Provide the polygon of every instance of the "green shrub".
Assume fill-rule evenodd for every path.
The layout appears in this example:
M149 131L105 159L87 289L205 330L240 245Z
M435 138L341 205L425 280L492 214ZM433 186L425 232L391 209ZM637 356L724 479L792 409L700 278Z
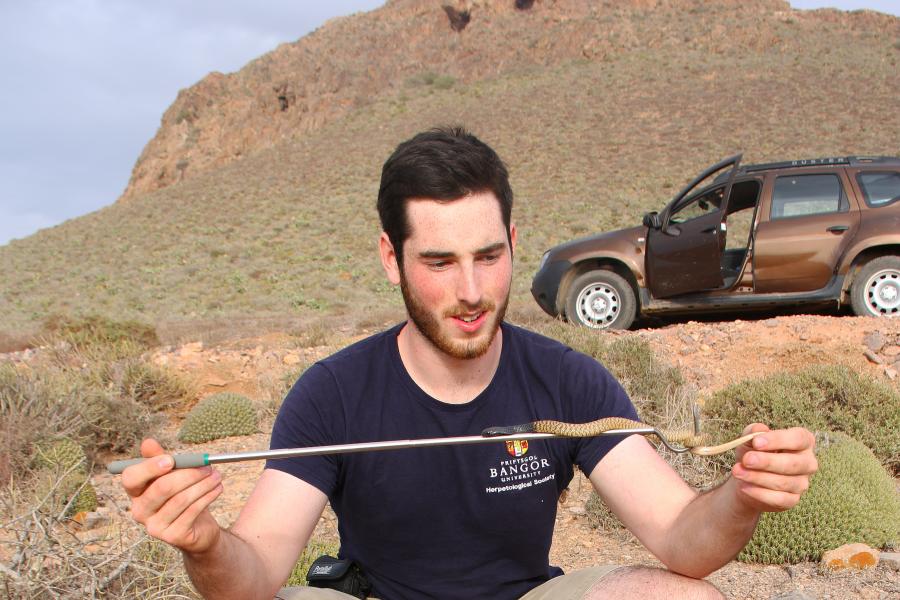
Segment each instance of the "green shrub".
M317 540L311 540L301 554L284 586L307 586L306 575L312 563L320 556L324 555L337 556L339 549L338 544Z
M160 424L162 417L151 413L148 408L108 387L89 367L83 368L79 362L76 367L63 364L35 365L32 369L18 370L10 365L0 365L0 474L4 479L13 474L24 475L32 468L38 447L60 438L70 438L80 444L90 460L99 450L118 452L132 450L135 444Z
M649 403L659 412L660 404L684 385L684 380L680 371L660 358L655 354L647 341L638 337L627 336L615 339L608 347L602 361L623 385L632 398Z
M618 336L556 321L538 328L543 334L554 338L576 350L593 357L606 367L618 380L636 403L651 403L651 412L657 413L662 411L660 407L665 400L681 389L684 384L684 378L679 370L658 357L646 340L632 335Z
M103 316L95 315L76 317L65 315L54 315L45 320L44 329L50 336L63 340L77 347L109 346L132 345L144 349L160 345L154 327L135 321L117 321Z
M803 426L814 431L841 431L860 441L870 448L888 468L897 473L900 468L900 395L895 390L877 381L862 376L844 366L830 365L817 365L793 374L781 373L760 379L745 381L728 387L713 395L704 405L707 420L715 439L729 439L738 435L748 423L763 422L773 428Z
M433 79L432 85L437 89L448 89L454 85L456 81L455 78L449 75L440 75Z
M91 444L88 452L100 450L115 452L130 451L143 439L159 428L165 420L164 415L152 413L149 408L130 398L96 390L90 390L81 400L86 412L90 414L87 430Z
M108 363L104 366L100 375L103 384L114 389L122 396L130 398L153 411L157 412L179 405L193 394L191 386L185 379L169 369L151 363L139 358L128 358L122 360Z
M432 71L425 71L412 76L406 79L405 84L408 87L432 86L433 88L443 90L451 88L457 81L453 76L443 74L439 74Z
M190 413L183 424L178 436L181 441L192 443L200 443L230 436L247 435L257 432L257 412L248 398L239 394L226 392L212 395L201 401Z
M5 480L11 475L24 475L31 467L36 448L42 441L59 437L70 437L81 438L87 424L77 401L77 395L58 372L36 372L30 369L20 371L10 364L1 364L0 369L0 478Z
M771 564L791 563L820 560L822 553L848 543L861 542L877 548L896 542L900 536L900 502L892 479L869 449L861 443L841 433L826 433L817 436L817 455L820 470L812 477L810 488L795 507L785 512L764 513L752 538L738 557L740 561Z

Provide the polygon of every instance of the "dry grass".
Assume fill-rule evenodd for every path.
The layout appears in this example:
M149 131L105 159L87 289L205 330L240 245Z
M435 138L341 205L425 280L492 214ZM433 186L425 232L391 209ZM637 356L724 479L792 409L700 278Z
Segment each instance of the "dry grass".
M93 317L81 320L68 319L48 325L43 345L26 367L0 363L0 476L4 486L0 493L0 588L7 598L195 598L176 552L149 540L120 509L111 523L99 529L85 529L69 516L75 509L81 490L94 492L83 459L63 472L44 469L34 458L53 439L67 437L80 443L90 460L105 451L129 451L162 420L157 412L181 403L194 392L188 381L146 361L140 355L157 340L150 327ZM116 507L110 498L106 505Z
M146 361L140 354L148 348L147 329L111 322L99 330L90 318L79 325L73 321L68 332L56 333L26 366L0 362L0 429L3 460L0 464L0 476L3 480L27 478L36 449L46 441L64 437L77 441L92 459L101 451L130 451L142 437L154 431L161 421L161 411L183 403L194 396L194 387L185 378Z
M36 498L32 487L11 482L0 494L0 586L3 596L12 600L42 598L163 598L171 600L178 598L198 598L181 567L180 557L176 551L144 536L137 526L124 519L124 514L117 515L117 525L108 525L100 529L83 530L79 524L65 516L68 508L54 503L55 486ZM57 486L63 481L65 474L59 474Z

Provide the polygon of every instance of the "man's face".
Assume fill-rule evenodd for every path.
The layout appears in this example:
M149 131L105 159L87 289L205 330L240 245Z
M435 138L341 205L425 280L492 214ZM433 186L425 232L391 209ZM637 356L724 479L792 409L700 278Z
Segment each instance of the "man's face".
M399 283L410 318L415 328L439 350L457 359L477 358L488 351L505 313L509 297L512 269L512 252L502 218L498 199L491 193L478 193L448 203L431 200L412 200L407 205L407 217L412 235L404 243L403 262L393 275L389 268L389 277ZM510 238L515 246L515 227L511 225Z

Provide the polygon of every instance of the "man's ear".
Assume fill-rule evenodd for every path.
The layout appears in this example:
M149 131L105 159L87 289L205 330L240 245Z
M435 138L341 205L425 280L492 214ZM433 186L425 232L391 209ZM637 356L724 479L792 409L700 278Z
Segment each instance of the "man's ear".
M511 252L514 257L517 241L517 230L514 222L510 222L510 238Z
M400 269L396 253L392 244L386 232L382 232L379 241L379 246L381 261L387 277L390 282L394 285L400 284Z

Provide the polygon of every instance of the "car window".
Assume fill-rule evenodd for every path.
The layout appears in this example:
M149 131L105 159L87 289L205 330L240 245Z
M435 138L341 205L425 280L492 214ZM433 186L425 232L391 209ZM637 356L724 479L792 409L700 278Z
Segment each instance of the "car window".
M723 188L719 187L687 200L687 204L677 210L670 219L670 222L677 224L684 223L695 218L709 214L718 211L720 207L723 194Z
M857 175L857 180L863 192L866 204L871 207L883 206L900 200L900 173L896 172L864 172Z
M770 218L774 220L784 218L848 211L848 203L838 176L834 174L811 174L809 175L789 175L776 178L773 194Z

